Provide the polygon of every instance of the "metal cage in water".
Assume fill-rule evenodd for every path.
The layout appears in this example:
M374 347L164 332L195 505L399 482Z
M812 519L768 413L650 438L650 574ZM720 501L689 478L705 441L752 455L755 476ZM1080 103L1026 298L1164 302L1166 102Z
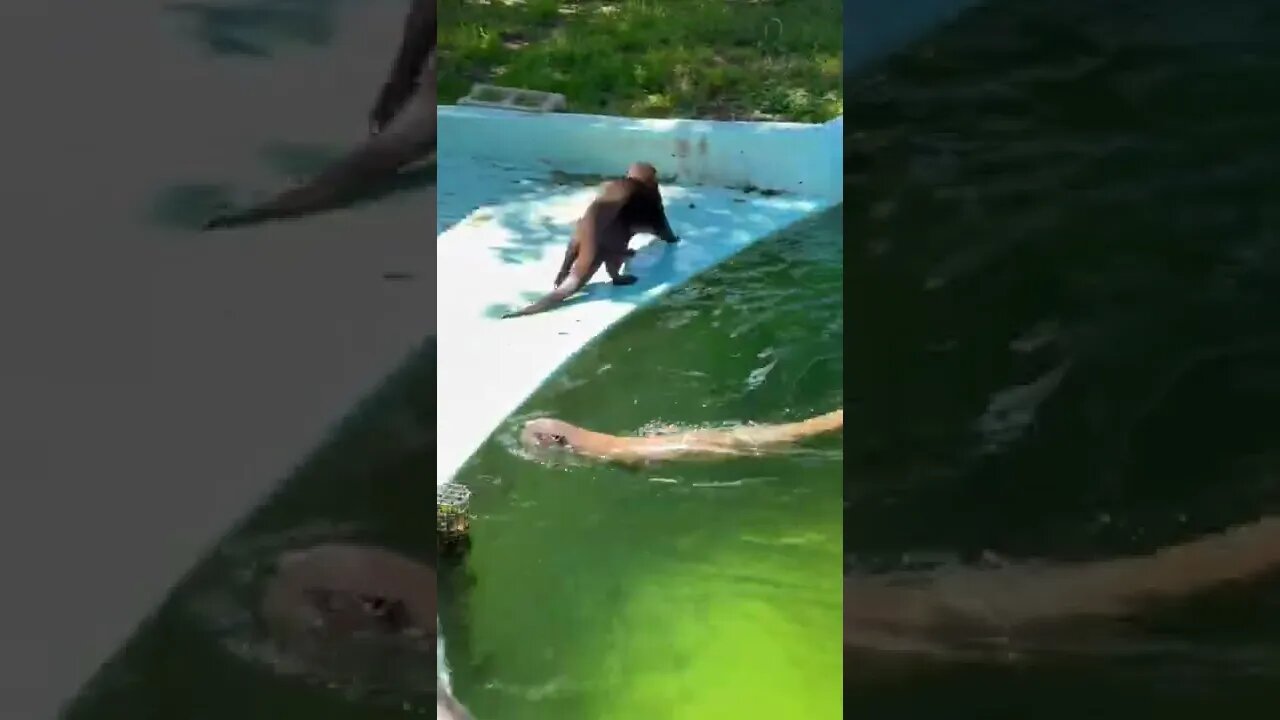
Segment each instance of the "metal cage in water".
M450 482L437 486L437 534L439 546L443 550L454 550L463 548L468 540L470 525L469 505L472 491L462 485Z

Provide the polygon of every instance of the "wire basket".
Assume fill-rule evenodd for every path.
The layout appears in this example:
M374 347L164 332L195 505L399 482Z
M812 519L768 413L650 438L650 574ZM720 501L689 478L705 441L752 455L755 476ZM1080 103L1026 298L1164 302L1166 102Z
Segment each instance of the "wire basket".
M454 483L447 483L437 487L437 535L442 548L456 547L465 543L469 533L470 521L469 505L472 492L464 486Z

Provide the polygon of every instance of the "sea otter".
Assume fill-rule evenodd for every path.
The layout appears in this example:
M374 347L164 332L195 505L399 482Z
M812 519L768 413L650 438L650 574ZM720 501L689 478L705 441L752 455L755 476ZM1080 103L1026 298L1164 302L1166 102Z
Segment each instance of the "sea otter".
M434 650L437 635L435 570L404 556L380 548L339 544L326 544L286 553L278 560L274 575L268 580L262 596L259 616L277 652L308 675L335 682L355 682L366 687L422 688L435 671Z
M278 219L297 217L337 207L392 179L404 168L434 152L437 138L435 56L436 0L414 0L407 19L400 49L371 113L371 137L359 147L298 187L292 188L257 206L216 216L206 223L205 229L229 228Z
M284 554L277 563L277 571L267 585L262 606L263 618L273 631L306 633L322 631L331 635L351 636L377 634L434 639L436 632L436 577L432 568L396 553L375 547L339 544L325 544Z
M637 464L673 460L711 460L748 455L760 455L778 451L810 437L840 430L843 426L843 409L834 411L798 422L769 425L745 425L726 429L684 430L672 429L646 436L630 437L612 435L591 431L557 419L547 418L534 419L526 423L521 434L521 441L529 450L561 449L584 457L622 464Z
M436 574L433 568L405 556L378 547L341 544L325 544L286 553L278 560L275 574L267 581L261 605L261 617L276 645L293 659L303 661L312 673L337 679L361 675L374 682L384 682L407 671L410 683L421 682L426 672L437 675L436 698L438 717L453 720L469 720L471 716L441 683L436 667L437 625Z
M1023 650L1065 653L1101 653L1126 647L1108 639L1120 621L1138 614L1147 603L1177 599L1235 581L1245 580L1280 569L1280 517L1263 517L1255 521L1157 550L1151 554L1071 563L996 563L846 576L844 587L844 652L871 652L873 657L1012 660Z
M525 308L505 314L504 318L528 315L544 311L562 302L589 281L603 264L615 285L624 286L636 282L636 277L622 272L623 263L635 253L627 247L632 236L640 232L651 232L669 244L679 240L669 225L659 187L656 168L649 163L638 162L631 165L624 178L606 182L575 226L552 292Z

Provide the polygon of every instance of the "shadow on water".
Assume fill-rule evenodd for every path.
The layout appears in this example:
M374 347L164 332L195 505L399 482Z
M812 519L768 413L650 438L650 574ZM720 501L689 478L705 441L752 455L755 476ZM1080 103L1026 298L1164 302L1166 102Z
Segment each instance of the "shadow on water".
M1144 553L1248 521L1280 508L1280 380L1275 330L1280 311L1280 134L1280 100L1269 90L1280 76L1280 15L1274 3L1240 0L1207 5L1189 0L1056 2L988 2L870 73L849 80L853 107L846 195L850 306L858 339L846 360L853 405L847 415L846 551L861 565L896 570L910 553L934 551L971 559L988 549L1014 557L1074 560ZM1070 716L1166 708L1259 711L1280 661L1280 624L1276 586L1270 575L1155 608L1124 622L1135 647L1175 639L1187 652L1100 655L1081 663L1028 661L1010 666L932 665L908 679L880 682L863 664L847 662L853 707L898 716L954 711ZM1261 651L1265 661L1229 663L1198 675L1184 661L1199 650L1205 662Z
M188 183L171 186L158 193L149 211L151 221L168 228L199 232L210 218L231 208L252 205L237 198L237 193L229 184L207 183ZM287 142L277 142L268 145L260 151L263 162L286 183L301 183L317 175L348 152L310 144ZM309 213L306 217L362 207L436 185L437 169L433 158L404 169L391 178L370 188L354 199L325 210ZM284 188L275 188L269 192L273 195Z
M227 0L223 2L180 1L168 3L166 10L182 19L185 31L214 54L259 59L272 59L284 45L322 46L330 42L335 34L338 11L349 0Z

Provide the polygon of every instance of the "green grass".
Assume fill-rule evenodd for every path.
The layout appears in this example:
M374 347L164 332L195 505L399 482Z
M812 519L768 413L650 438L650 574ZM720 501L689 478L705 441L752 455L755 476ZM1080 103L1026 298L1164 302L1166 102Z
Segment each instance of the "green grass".
M565 94L570 111L641 117L683 117L821 122L842 114L842 0L439 0L439 88L441 103L454 103L478 82Z

